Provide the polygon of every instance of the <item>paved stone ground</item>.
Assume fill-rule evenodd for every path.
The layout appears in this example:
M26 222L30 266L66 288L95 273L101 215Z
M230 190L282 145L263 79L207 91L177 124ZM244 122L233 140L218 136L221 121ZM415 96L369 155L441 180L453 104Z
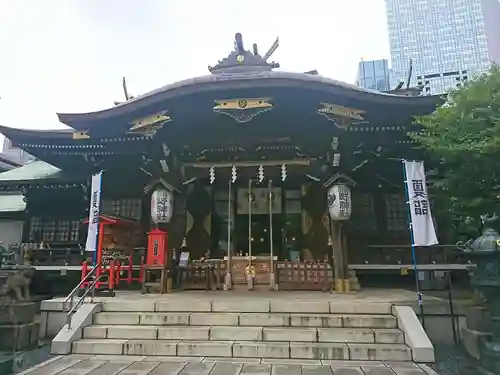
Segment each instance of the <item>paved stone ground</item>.
M468 357L462 347L448 346L439 346L435 346L436 363L430 366L441 375L478 375L478 370L475 362Z
M99 356L70 355L55 357L18 375L439 375L428 366L409 363L395 362L331 361L293 360L277 360L201 358L120 356Z

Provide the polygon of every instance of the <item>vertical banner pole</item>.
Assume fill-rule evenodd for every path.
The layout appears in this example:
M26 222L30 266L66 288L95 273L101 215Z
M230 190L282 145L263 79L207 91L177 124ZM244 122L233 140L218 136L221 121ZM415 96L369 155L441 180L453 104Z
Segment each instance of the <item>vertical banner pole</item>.
M336 281L338 276L336 272L335 259L335 247L333 241L333 222L331 218L331 217L330 213L328 216L329 222L328 231L329 229L329 234L327 246L331 248L330 251L328 258L331 269L332 277L332 285L331 290L332 292L337 291L337 286Z
M408 217L410 236L411 243L412 261L412 265L415 278L416 291L417 295L420 315L421 322L424 329L425 329L425 319L424 314L423 299L420 287L419 274L417 261L416 254L416 248L414 238L412 218L411 211L411 204L408 186L408 178L405 165L406 160L402 159L402 166L404 182L405 192L405 196L408 207Z
M251 266L252 248L252 242L251 238L252 230L252 200L253 202L252 195L252 180L249 180L248 189L248 260L249 266Z
M247 275L247 279L248 289L253 289L253 283L252 260L252 200L253 202L252 193L252 181L250 178L248 185L248 258Z
M85 251L89 252L93 252L92 257L92 262L95 267L99 260L97 252L98 238L104 234L99 232L99 222L101 207L102 175L103 171L98 173L93 175L91 181L90 204L89 209L88 228Z
M232 225L232 179L230 179L228 185L228 212L227 245L227 266L226 277L224 287L225 290L230 290L232 287L232 262L231 245L232 237L231 239Z
M274 255L273 232L273 209L272 205L273 203L272 184L272 180L269 180L268 187L268 200L269 222L269 230L270 252L270 289L275 291L276 285L275 275L274 268Z

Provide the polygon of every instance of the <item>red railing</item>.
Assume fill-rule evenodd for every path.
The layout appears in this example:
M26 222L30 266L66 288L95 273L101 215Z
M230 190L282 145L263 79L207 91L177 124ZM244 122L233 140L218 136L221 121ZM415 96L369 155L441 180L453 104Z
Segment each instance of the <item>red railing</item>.
M134 266L132 262L132 257L130 257L130 263L124 266L118 261L114 260L105 265L97 265L96 278L99 278L95 286L98 289L105 287L109 288L110 290L114 290L122 282L126 282L129 286L134 282L142 283L144 268L144 257L141 257L141 262L139 266L139 270L138 276L134 277ZM83 262L81 268L81 280L85 280L88 273L92 271L94 267L86 262ZM80 289L85 289L94 282L91 280L87 280L80 284ZM122 273L126 273L126 277L122 277ZM105 278L99 276L107 276L107 281Z

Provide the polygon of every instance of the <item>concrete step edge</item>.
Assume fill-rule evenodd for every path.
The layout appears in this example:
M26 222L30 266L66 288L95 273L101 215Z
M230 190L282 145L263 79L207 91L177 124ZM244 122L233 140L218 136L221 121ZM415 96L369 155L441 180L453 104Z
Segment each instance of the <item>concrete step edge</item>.
M390 313L386 314L370 313L331 313L323 312L325 313L307 312L263 312L241 311L230 311L226 312L222 311L113 311L103 310L97 314L105 315L135 315L139 314L142 315L146 314L151 315L151 314L174 315L187 314L194 315L239 315L243 314L248 315L275 315L280 316L285 315L302 316L304 315L314 317L322 317L326 316L333 317L370 317L385 318L383 317L395 318L394 314Z
M316 327L273 327L251 326L244 327L238 326L170 326L146 325L92 325L83 329L83 337L91 339L152 339L193 340L207 340L214 341L231 339L249 341L270 341L293 342L298 341L323 343L328 342L341 343L345 342L360 343L378 343L382 344L395 343L404 343L404 334L400 329L394 328L350 328L334 327L330 328Z
M411 362L413 358L413 353L411 348L404 344L368 344L291 342L220 341L190 341L168 340L136 340L82 339L73 343L71 352L75 354L137 355L181 357L189 356L194 357L203 357L210 356L232 358L236 357L259 358L316 359L343 360L362 360Z
M261 300L255 301L250 301L244 298L238 299L227 299L223 298L205 299L186 298L181 305L177 301L169 300L154 299L142 302L140 307L133 300L122 300L104 301L103 306L103 311L116 311L120 312L129 311L175 311L180 310L206 312L252 312L279 313L286 312L309 313L366 313L370 314L374 312L384 314L391 314L392 302L382 301L360 301L354 300L348 301L330 300L325 296L327 300L297 300L291 301L285 298L279 298L273 297L268 300L264 296Z
M194 342L201 343L238 343L242 342L249 343L258 342L254 340L177 340L155 339L88 339L82 338L74 342L96 343L100 343L107 342L111 343L122 342L120 343L139 341L146 341L150 342L157 341L163 342L180 343L185 341L190 343ZM395 344L373 343L331 343L331 344L372 345L370 346L377 345L388 347L402 347L409 348L408 344L401 343ZM285 343L302 344L328 344L330 343L324 343L301 341L267 341L267 343L272 343L281 344Z
M395 316L387 315L344 315L322 314L313 315L303 314L275 314L249 313L155 313L98 313L93 316L93 324L112 325L155 325L162 326L166 325L203 326L256 326L281 327L328 328L397 328L397 320Z
M110 345L118 343L123 344L137 342L149 342L176 343L178 344L186 342L191 344L195 343L202 344L212 344L214 343L219 344L232 343L230 344L249 343L256 343L259 341L245 340L239 340L235 341L231 340L174 340L144 339L87 339L83 338L76 341L74 343L108 344ZM402 343L394 344L372 343L323 343L299 341L288 342L282 341L266 341L265 344L275 344L280 345L288 343L295 346L316 344L333 345L343 345L361 347L375 347L373 346L382 347L388 349L399 349L403 348L408 349L412 349L406 344Z
M247 329L251 330L255 329L266 330L287 330L291 331L306 330L312 331L314 330L329 331L360 332L369 330L376 333L387 333L389 334L404 333L400 328L388 328L366 327L321 327L299 326L240 326L204 325L167 325L127 324L94 324L93 324L84 328L85 329L99 328L106 329L110 328L117 329L184 329L188 330L201 329L205 328L211 330L212 328L221 329L227 329L236 328L241 330Z

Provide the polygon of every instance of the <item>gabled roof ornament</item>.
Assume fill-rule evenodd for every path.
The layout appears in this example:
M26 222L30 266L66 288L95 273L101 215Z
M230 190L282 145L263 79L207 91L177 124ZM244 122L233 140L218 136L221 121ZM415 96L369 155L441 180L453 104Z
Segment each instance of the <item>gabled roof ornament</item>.
M125 76L122 79L122 85L125 98L125 102L130 101L128 100L134 99L134 96L129 95ZM114 104L117 105L121 104L124 102L114 101Z
M387 93L403 96L418 96L422 95L422 90L424 86L422 85L415 87L410 87L410 83L413 71L413 62L411 58L409 61L409 67L407 76L405 81L400 81L396 88L392 90L387 91Z
M172 192L179 193L181 192L174 186L165 181L163 178L157 178L152 181L147 185L145 186L144 191L145 194L151 193L155 188L162 187Z
M353 187L357 186L357 184L353 179L348 176L341 173L337 173L326 181L323 186L327 188L335 184L345 184L350 186Z
M234 50L225 58L219 61L217 65L207 67L212 74L225 73L240 73L260 71L269 71L280 66L279 64L274 62L268 63L267 61L279 46L279 39L278 37L268 51L262 56L259 55L257 44L253 44L252 52L244 49L243 39L241 33L236 33L234 41Z

